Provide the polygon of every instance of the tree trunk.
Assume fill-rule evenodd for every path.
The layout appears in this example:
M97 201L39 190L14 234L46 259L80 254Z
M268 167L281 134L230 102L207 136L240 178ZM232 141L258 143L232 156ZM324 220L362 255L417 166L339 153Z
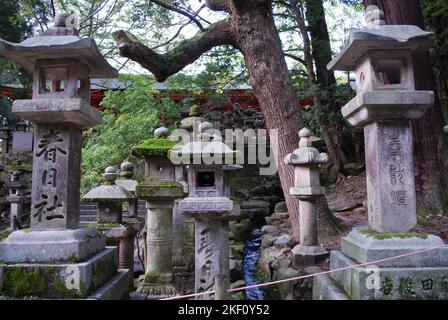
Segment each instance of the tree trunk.
M320 103L326 108L320 114L320 122L326 133L327 138L332 145L334 156L336 157L334 160L339 172L342 168L343 163L348 161L348 157L347 152L351 147L344 147L353 145L350 135L344 137L343 132L344 132L342 115L340 110L340 106L336 104L336 80L333 71L327 69L327 65L332 61L332 54L329 34L325 15L325 11L322 0L306 0L306 15L308 23L308 29L310 33L313 52L313 56L316 68L316 78L323 94L320 98Z
M240 50L244 56L249 73L252 86L265 118L267 127L272 135L276 130L277 138L271 140L271 144L275 154L279 175L291 220L294 238L299 239L299 212L298 199L290 196L289 191L294 184L294 176L293 167L284 163L285 156L294 151L299 145L299 139L298 132L303 126L299 105L296 97L282 49L280 39L273 18L271 0L210 0L206 2L210 9L225 10L230 14L230 18L213 24L192 38L180 42L177 47L162 55L155 52L141 43L136 38L122 30L118 31L113 34L117 45L122 55L141 64L155 75L158 81L163 81L167 78L198 58L213 47L226 44L231 45ZM338 232L338 226L329 224L324 227L326 233ZM335 217L331 216L323 221L337 221ZM320 211L327 216L332 214L327 210ZM326 204L325 197L320 201Z
M294 236L297 240L299 236L299 212L298 199L289 195L289 190L294 184L294 176L293 167L285 164L283 160L285 156L292 152L298 147L299 139L298 132L303 126L298 102L295 95L277 31L274 23L271 6L269 2L263 6L252 7L232 12L233 24L235 31L237 44L245 58L246 65L249 71L251 84L254 90L266 120L266 124L269 131L276 129L278 133L278 141L272 140L273 147L278 150L277 160L280 179L291 219ZM322 219L322 223L330 223L325 225L325 233L338 232L339 230L335 223L338 219L332 218ZM321 210L324 216L331 215L326 204L326 198L320 200L324 203L323 207L328 210Z
M418 212L422 214L433 213L439 213L445 209L447 202L447 194L445 185L448 180L448 171L444 161L447 157L448 143L446 135L443 132L443 115L440 102L434 80L434 74L431 61L430 54L428 52L421 54L416 54L414 58L415 74L419 76L416 79L416 90L431 90L436 92L436 103L425 115L422 119L416 121L412 121L412 127L414 139L414 159L416 172L416 181L417 203ZM419 0L364 0L365 6L372 5L376 5L385 12L387 24L410 25L416 25L424 30L424 20Z

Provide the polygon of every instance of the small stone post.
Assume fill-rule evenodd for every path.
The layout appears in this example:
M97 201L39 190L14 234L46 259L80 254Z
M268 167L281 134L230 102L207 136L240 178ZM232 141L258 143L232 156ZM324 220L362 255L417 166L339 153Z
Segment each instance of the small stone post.
M173 149L170 153L170 160L175 161L181 161L184 165L189 163L188 173L189 196L179 203L179 212L194 217L195 221L195 289L196 293L209 291L214 289L216 276L222 276L229 279L229 220L234 219L234 204L229 198L225 197L223 162L229 158L233 161L240 153L231 149L215 137L212 142L205 131L207 126L202 126L199 139L204 139L204 141L192 141L179 148ZM215 294L198 295L197 300L207 300L214 299Z
M137 196L146 201L147 215L146 225L147 233L147 251L145 275L140 278L138 292L146 294L149 299L158 299L173 296L183 291L182 286L173 275L173 258L172 254L173 238L173 212L174 200L183 196L183 186L175 181L175 170L174 166L167 157L168 152L176 143L167 138L169 133L167 128L160 128L155 131L155 137L145 141L133 148L132 155L145 158L145 180L136 187Z
M311 132L307 128L303 128L299 133L300 139L299 148L285 158L285 163L294 166L295 170L295 186L291 188L290 194L299 198L299 206L300 240L300 244L292 249L294 266L306 266L316 264L319 260L328 255L328 252L318 244L316 203L316 199L324 194L324 188L320 186L319 165L326 163L328 159L327 154L318 152L318 150L312 147Z
M12 231L19 229L23 229L22 222L23 224L24 205L28 197L25 193L27 187L25 183L24 178L22 173L18 171L14 171L11 176L11 179L6 184L9 188L9 195L6 200L10 202L10 227Z

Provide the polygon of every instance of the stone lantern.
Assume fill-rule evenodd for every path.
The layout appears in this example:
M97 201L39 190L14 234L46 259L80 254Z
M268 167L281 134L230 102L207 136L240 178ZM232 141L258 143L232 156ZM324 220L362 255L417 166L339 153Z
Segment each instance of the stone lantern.
M431 235L418 233L414 229L417 223L412 136L410 121L421 118L434 101L434 93L430 91L416 91L414 67L412 58L415 52L428 50L432 44L433 34L411 25L385 25L384 21L372 20L367 27L351 32L347 45L342 52L328 67L333 70L355 71L358 91L357 96L342 109L343 116L354 126L364 128L366 157L367 191L369 227L355 229L341 241L342 252L332 250L330 258L330 269L346 268L346 270L333 273L330 278L352 299L448 299L448 251L441 238ZM330 281L316 279L314 296L321 299L330 298L336 292ZM375 263L373 267L355 267L357 265L426 249L425 252L393 260ZM376 16L381 19L384 15L380 10Z
M293 263L297 266L310 265L314 265L320 260L328 255L328 252L318 244L316 202L317 198L325 194L324 189L320 184L320 180L319 165L324 164L328 161L328 156L324 153L320 153L312 146L311 135L311 131L304 127L299 133L300 139L299 148L285 158L285 163L294 166L295 170L295 186L291 188L290 194L299 198L299 210L300 240L300 244L293 248L292 252L293 256Z
M70 19L70 14L58 14L55 19L55 24L41 36L30 38L18 44L0 40L0 54L12 60L33 73L33 96L31 100L15 100L11 111L21 118L32 122L36 125L33 156L31 220L31 230L18 230L10 234L7 239L0 243L0 261L8 263L0 266L3 276L2 280L3 288L16 287L14 272L22 272L23 276L40 272L47 277L42 286L28 286L31 288L38 287L38 291L28 290L1 291L4 296L12 295L16 296L31 295L43 298L91 297L99 299L119 299L129 290L129 270L117 269L117 248L105 247L105 239L95 228L79 228L79 217L82 134L82 128L94 127L102 122L101 112L90 106L90 78L112 78L119 75L101 55L93 38L78 38L77 31L66 24ZM32 280L24 278L19 280L25 283ZM102 271L100 274L93 272L100 267Z
M178 148L174 148L170 153L170 159L176 162L181 159L184 164L189 163L188 170L188 177L189 193L188 197L179 202L179 213L194 217L195 221L195 289L197 293L213 290L215 286L215 279L221 277L229 280L229 245L228 224L229 220L234 219L234 204L226 195L226 189L224 183L224 177L223 164L225 160L234 160L240 153L231 149L216 137L210 137L205 131L207 127L202 125L198 138L206 141L192 141ZM196 299L213 299L214 294L199 295ZM214 138L213 142L209 138Z
M11 230L23 229L23 224L22 226L24 215L24 205L27 201L28 197L26 193L27 186L24 179L23 173L19 171L14 171L11 176L10 180L6 182L6 185L9 189L9 195L6 200L10 203L10 222L11 222L10 226Z
M184 193L183 186L175 181L175 167L167 157L168 151L177 144L166 137L170 134L166 128L155 130L155 137L145 141L132 149L132 155L145 159L145 180L136 186L136 193L139 198L146 200L147 216L146 224L147 234L146 243L147 249L145 275L140 278L138 292L146 294L149 299L169 297L182 292L181 284L173 277L173 259L172 255L173 237L172 233L173 225L173 212L174 200L183 197Z
M133 163L126 161L121 164L120 169L120 176L115 182L115 184L125 189L129 192L135 195L136 185L137 187L138 182L132 179L134 174L135 167ZM129 217L136 217L138 214L138 198L134 197L133 199L129 199L128 203L129 205Z
M1 126L0 129L0 138L1 142L0 147L1 148L0 152L3 154L5 154L9 152L9 147L10 135L11 129L9 128L7 119L4 117L2 120Z
M119 251L119 267L123 269L129 269L131 273L131 286L133 286L134 250L135 237L137 232L134 228L127 224L122 222L122 203L136 198L128 191L120 186L116 185L117 174L114 167L106 167L103 177L104 184L93 189L83 196L81 200L98 202L98 222L94 224L97 230L102 231L106 238L107 245L112 246L117 246Z

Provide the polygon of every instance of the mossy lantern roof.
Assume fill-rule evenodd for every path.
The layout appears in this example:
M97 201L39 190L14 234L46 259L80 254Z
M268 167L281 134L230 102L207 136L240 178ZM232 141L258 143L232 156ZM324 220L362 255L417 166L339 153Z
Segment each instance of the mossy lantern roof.
M141 158L152 156L167 156L169 151L174 147L175 147L177 143L167 138L153 138L147 140L132 148L132 155Z

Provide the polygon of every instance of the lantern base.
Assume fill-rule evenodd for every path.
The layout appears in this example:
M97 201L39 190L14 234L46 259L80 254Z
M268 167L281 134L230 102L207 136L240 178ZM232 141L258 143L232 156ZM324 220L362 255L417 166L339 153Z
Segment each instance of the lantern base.
M86 260L93 256L100 251L104 249L106 242L105 238L94 228L87 228L87 229L35 231L19 230L12 233L2 242L0 242L0 261L4 261L9 263L68 262L81 262Z

